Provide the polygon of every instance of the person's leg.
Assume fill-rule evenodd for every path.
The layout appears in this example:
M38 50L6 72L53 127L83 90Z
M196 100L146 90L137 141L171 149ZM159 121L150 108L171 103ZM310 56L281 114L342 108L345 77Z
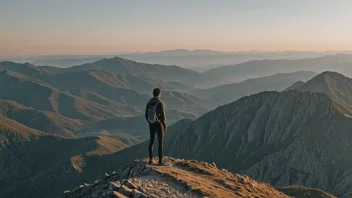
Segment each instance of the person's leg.
M149 124L150 136L149 151L149 163L151 164L153 157L153 148L155 140L156 130L155 131L155 126L152 125L154 124Z
M164 135L164 128L162 124L158 125L157 136L158 134L158 141L159 145L158 149L159 159L159 164L162 164L163 152Z

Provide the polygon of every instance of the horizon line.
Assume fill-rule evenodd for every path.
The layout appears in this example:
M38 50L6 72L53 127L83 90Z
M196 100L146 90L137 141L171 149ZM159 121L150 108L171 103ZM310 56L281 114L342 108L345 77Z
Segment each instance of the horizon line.
M302 52L323 53L352 53L352 50L241 50L233 51L205 49L189 49L176 48L172 49L166 49L154 51L129 51L107 52L100 52L78 53L48 53L26 54L22 54L4 55L0 55L0 58L17 57L25 57L46 56L116 56L120 55L137 54L156 53L174 51L189 51L187 52L204 51L214 52L225 53L275 53L280 52L278 53L293 52Z

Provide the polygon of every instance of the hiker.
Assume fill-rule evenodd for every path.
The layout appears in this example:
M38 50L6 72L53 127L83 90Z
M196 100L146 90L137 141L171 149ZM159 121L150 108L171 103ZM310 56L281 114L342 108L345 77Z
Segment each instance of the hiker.
M145 115L145 117L149 124L150 135L149 152L149 164L153 164L153 148L155 140L156 134L158 137L159 146L158 151L159 157L159 161L158 165L163 165L163 160L162 162L163 154L163 147L164 133L166 129L166 122L165 107L164 103L160 100L161 95L161 91L158 87L153 90L153 95L154 97L150 100L146 106Z

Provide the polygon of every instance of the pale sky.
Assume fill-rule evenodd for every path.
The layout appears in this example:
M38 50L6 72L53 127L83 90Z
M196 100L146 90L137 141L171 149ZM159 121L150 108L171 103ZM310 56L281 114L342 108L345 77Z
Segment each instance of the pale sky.
M259 50L267 51L282 50L352 50L352 0L223 0L91 0L0 0L0 56L13 55L70 54L100 54L127 51L156 51L170 49L208 49L224 51L236 51Z

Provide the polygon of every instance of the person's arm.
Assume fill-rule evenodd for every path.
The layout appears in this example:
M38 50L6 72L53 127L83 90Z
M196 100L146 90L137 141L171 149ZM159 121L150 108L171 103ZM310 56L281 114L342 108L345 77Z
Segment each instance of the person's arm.
M148 113L149 101L146 106L145 113L145 118L148 122L149 124L148 117Z
M166 112L165 114L166 110L165 105L162 101L160 107L161 105L161 121L163 124L166 130Z

